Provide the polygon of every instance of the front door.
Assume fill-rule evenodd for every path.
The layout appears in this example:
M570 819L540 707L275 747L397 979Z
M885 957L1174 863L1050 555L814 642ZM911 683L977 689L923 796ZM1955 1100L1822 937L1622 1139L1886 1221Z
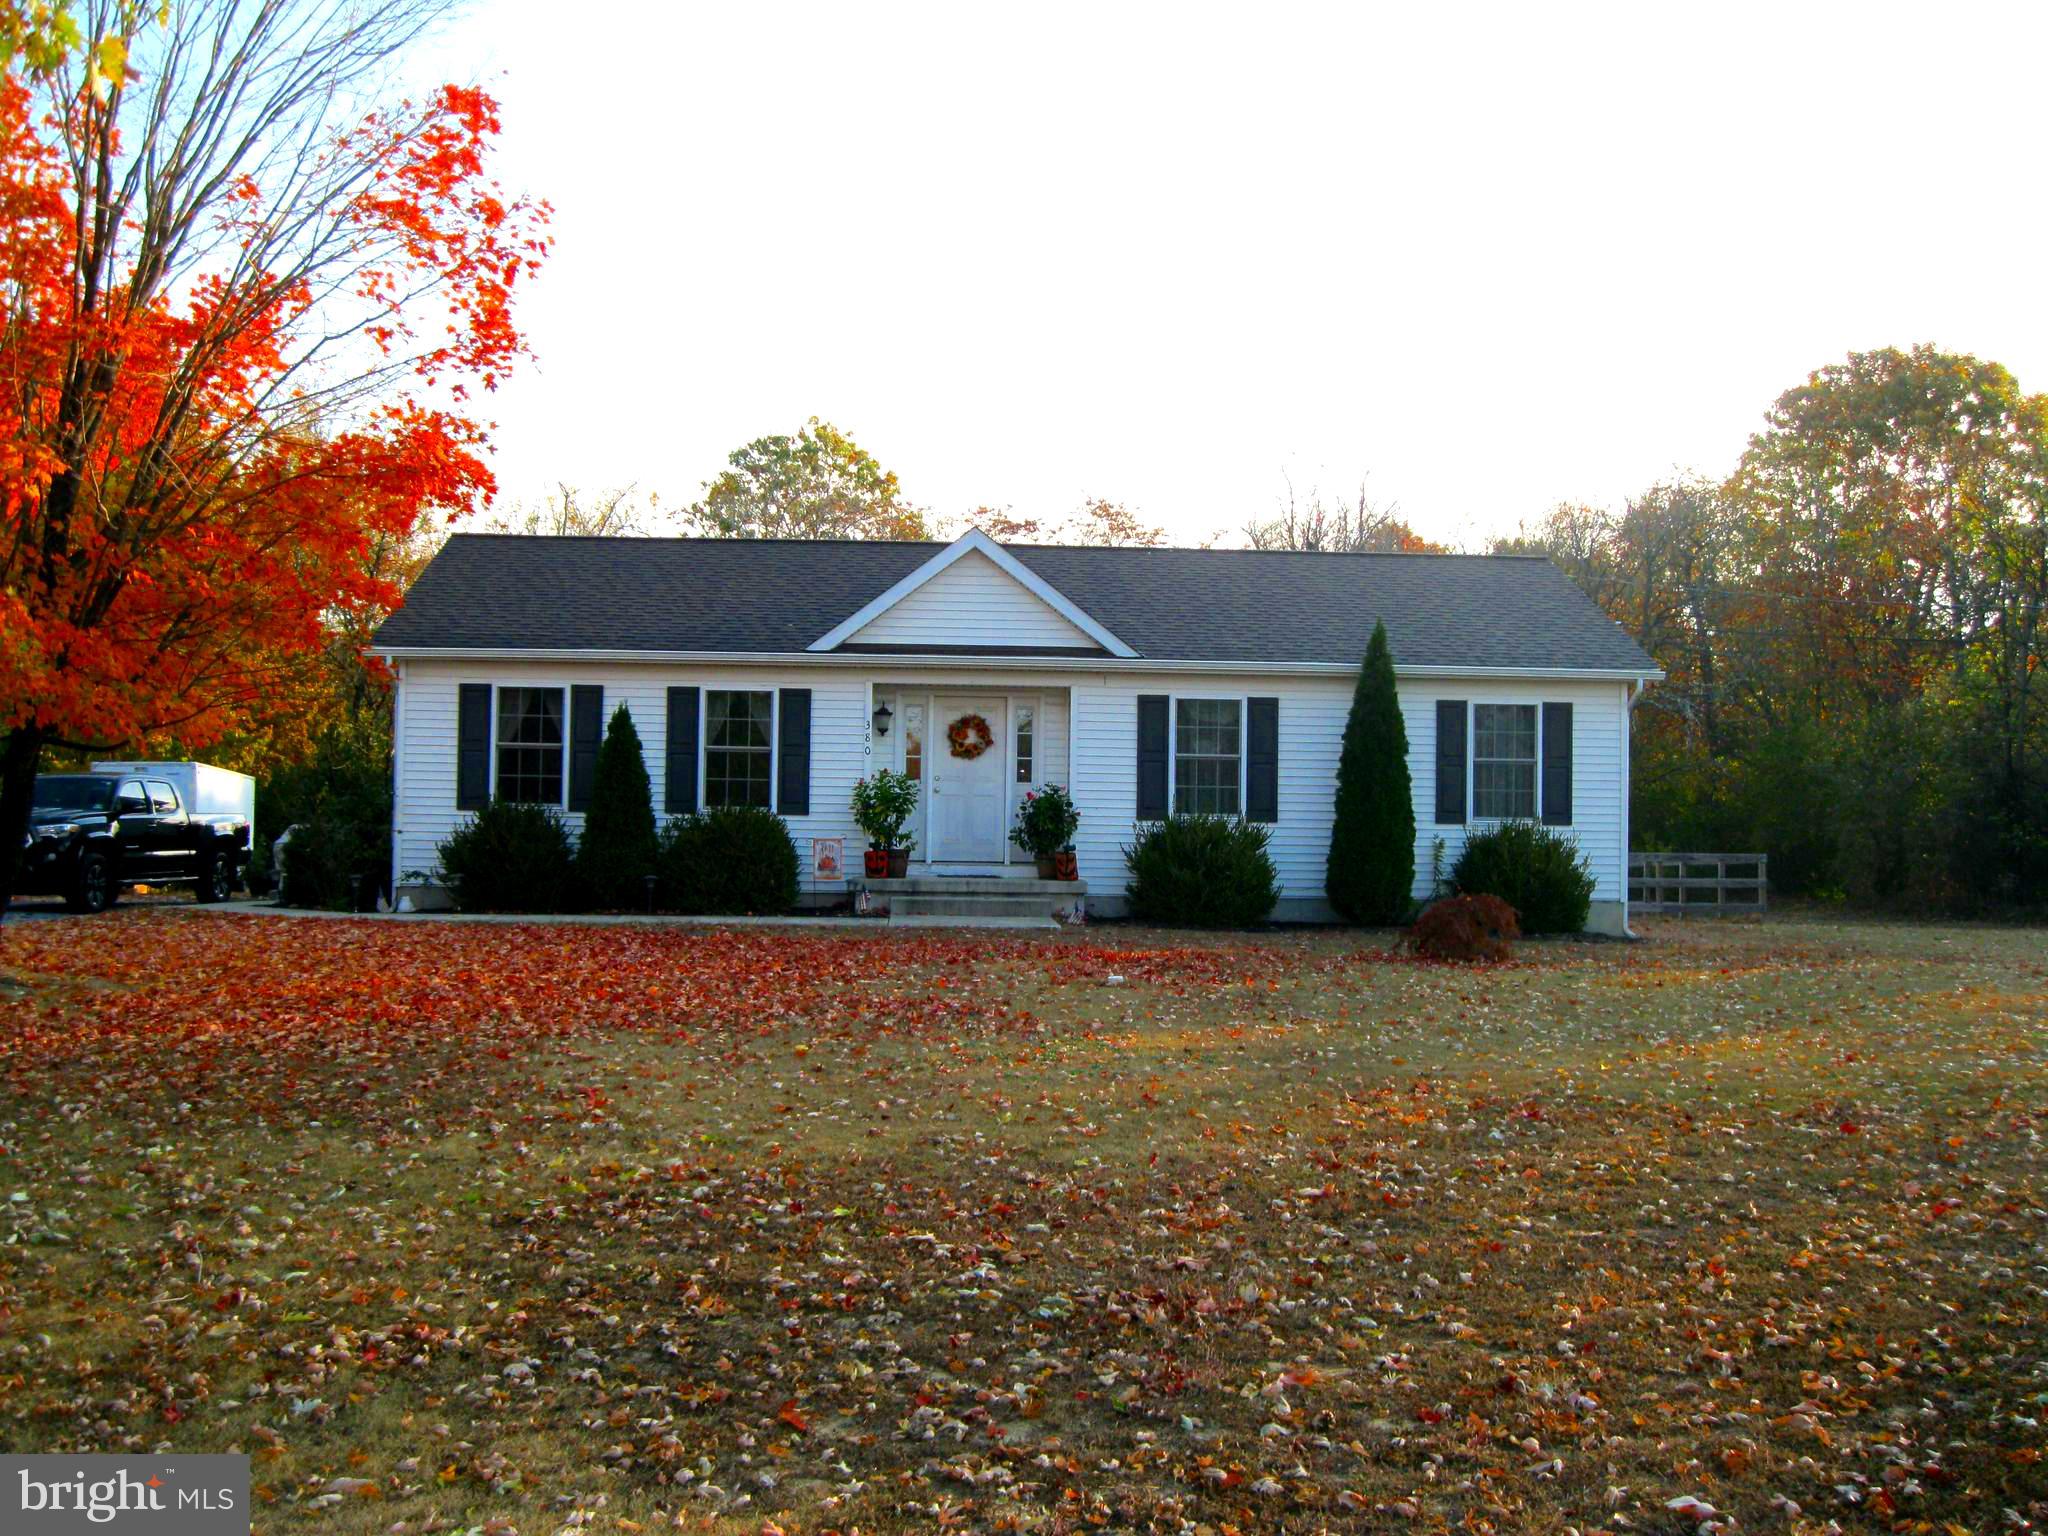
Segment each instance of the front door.
M940 697L935 702L928 755L932 764L928 860L935 863L1002 863L1007 839L1004 765L1006 732L1003 697Z

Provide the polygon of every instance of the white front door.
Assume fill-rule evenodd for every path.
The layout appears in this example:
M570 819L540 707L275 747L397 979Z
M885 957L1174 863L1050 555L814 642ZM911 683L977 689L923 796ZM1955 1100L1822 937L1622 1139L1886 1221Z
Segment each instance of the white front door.
M1002 697L939 696L934 702L927 759L932 765L929 813L930 845L926 856L933 863L1001 863L1006 846L1005 703ZM951 738L955 727L977 715L986 725L989 746L971 759L957 755ZM983 739L978 730L967 734L970 745Z

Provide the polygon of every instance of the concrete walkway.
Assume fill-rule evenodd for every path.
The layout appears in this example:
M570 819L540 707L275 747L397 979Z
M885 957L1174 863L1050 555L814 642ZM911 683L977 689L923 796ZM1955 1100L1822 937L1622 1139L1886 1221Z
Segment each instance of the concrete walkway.
M282 907L263 901L232 901L213 904L191 904L179 910L200 913L250 915L283 918L389 922L591 926L829 928L884 930L923 926L930 927L1058 931L1060 925L1050 920L984 917L860 917L832 914L781 916L700 916L665 914L534 914L434 912L354 914Z

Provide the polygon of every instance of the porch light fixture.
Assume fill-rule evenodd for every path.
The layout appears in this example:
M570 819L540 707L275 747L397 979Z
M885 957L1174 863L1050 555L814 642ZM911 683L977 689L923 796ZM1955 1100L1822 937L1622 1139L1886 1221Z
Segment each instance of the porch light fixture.
M885 701L877 706L873 715L873 725L878 736L887 736L894 713Z

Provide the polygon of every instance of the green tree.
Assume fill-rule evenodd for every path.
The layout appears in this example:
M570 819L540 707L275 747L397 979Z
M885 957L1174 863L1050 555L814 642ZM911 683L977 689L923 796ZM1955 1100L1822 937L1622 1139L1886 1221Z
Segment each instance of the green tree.
M1335 815L1325 888L1333 907L1350 922L1391 925L1405 920L1412 902L1416 831L1404 725L1399 708L1393 664L1384 625L1376 624L1361 668L1343 740L1337 775Z
M629 711L622 703L612 716L597 755L590 803L577 853L578 870L593 905L606 908L636 908L645 903L645 878L655 870L656 836L650 784L641 742Z
M920 540L932 536L925 512L904 499L897 477L835 426L813 417L798 434L761 437L731 453L727 470L705 486L703 498L688 509L684 518L691 531L714 537L819 539Z

